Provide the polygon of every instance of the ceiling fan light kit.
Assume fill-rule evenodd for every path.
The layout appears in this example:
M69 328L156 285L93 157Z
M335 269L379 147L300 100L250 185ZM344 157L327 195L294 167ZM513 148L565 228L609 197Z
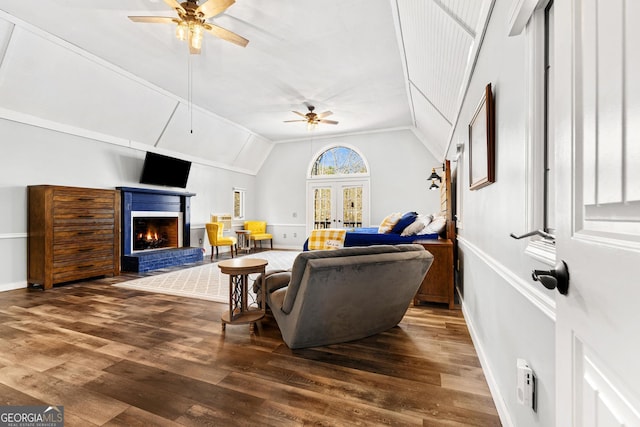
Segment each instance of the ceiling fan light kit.
M291 111L295 114L302 117L302 119L291 120L287 120L283 122L306 122L307 126L307 130L311 131L315 129L320 123L337 125L338 121L324 119L324 118L333 114L331 111L327 111L318 114L314 113L315 106L309 105L307 107L309 111L308 113L304 114L297 111Z
M235 33L213 24L207 23L206 20L223 12L235 2L235 0L208 0L199 6L197 0L189 0L179 3L175 0L164 0L164 2L173 8L178 15L178 18L159 17L147 16L128 16L132 21L143 23L173 23L177 24L176 31L176 37L182 41L188 40L190 54L199 54L201 50L205 30L217 37L243 47L247 45L249 41Z

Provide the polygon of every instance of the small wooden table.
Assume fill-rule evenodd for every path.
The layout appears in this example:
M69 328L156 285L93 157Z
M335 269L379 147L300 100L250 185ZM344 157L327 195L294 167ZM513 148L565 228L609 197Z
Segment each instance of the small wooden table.
M229 311L222 314L221 319L223 332L226 328L226 324L250 324L250 332L254 331L255 322L263 318L266 312L266 293L264 279L265 268L268 263L268 260L253 258L236 258L230 260L220 261L218 265L222 273L229 275ZM261 278L261 300L259 304L257 301L250 302L248 296L248 275L254 273L262 273Z
M251 251L250 245L250 241L249 236L251 233L251 231L242 229L243 230L235 230L238 240L238 247L242 250L247 251L247 253Z

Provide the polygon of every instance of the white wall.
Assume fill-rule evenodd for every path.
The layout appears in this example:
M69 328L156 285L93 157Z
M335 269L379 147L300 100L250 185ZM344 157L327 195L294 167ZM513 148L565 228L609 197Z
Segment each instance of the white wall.
M8 120L0 119L0 198L2 205L0 212L0 290L26 287L27 255L27 185L46 184L112 189L118 186L149 187L138 183L144 158L144 151L111 143ZM203 239L203 247L209 251L203 228L211 212L233 212L232 187L242 187L248 190L246 210L248 216L253 216L254 202L251 196L254 192L255 176L210 166L206 163L193 162L187 189L174 190L197 193L191 200L192 246L198 246L199 239Z
M310 135L310 140L276 144L257 175L255 204L255 213L269 222L269 229L274 235L274 245L281 247L301 248L307 236L305 220L306 204L306 182L311 162L326 148L338 145L344 145L355 148L366 160L370 168L370 209L370 224L376 227L385 216L392 212L416 211L420 213L431 213L439 210L439 192L427 190L430 183L427 179L433 167L441 165L409 129L331 138L314 139Z
M526 199L527 179L525 174L526 156L525 142L527 125L526 41L524 36L508 37L507 24L512 1L497 0L491 18L466 99L453 138L454 144L465 143L465 150L458 176L459 192L463 208L461 218L463 228L459 230L459 249L463 282L461 286L463 310L491 387L504 424L518 426L554 426L555 314L554 294L531 280L531 270L535 268L550 269L524 253L527 242L511 239L510 233L521 234L526 232ZM488 82L493 86L496 111L496 183L476 191L468 191L468 126ZM537 413L518 404L516 400L516 358L525 358L538 377Z

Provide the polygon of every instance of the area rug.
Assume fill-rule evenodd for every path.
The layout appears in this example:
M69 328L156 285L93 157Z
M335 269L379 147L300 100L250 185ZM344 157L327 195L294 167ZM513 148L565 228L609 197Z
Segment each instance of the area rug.
M222 273L218 267L218 263L212 263L166 273L131 280L113 285L119 287L139 290L221 302L229 302L229 276ZM282 269L290 269L299 251L284 251L272 250L243 256L249 258L260 258L268 261L267 270ZM257 275L249 275L250 279L256 280Z

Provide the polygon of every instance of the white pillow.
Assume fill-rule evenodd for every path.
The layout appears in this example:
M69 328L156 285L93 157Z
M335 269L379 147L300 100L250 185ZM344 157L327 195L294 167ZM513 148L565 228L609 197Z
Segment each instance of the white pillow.
M439 234L445 229L446 225L446 217L438 216L439 217L434 217L430 224L425 227L419 234Z
M416 218L416 220L402 231L401 236L410 236L415 235L423 229L426 225L425 223L418 218Z
M418 219L422 221L425 225L425 227L429 225L433 219L434 217L434 215L428 214L420 214L418 217Z

